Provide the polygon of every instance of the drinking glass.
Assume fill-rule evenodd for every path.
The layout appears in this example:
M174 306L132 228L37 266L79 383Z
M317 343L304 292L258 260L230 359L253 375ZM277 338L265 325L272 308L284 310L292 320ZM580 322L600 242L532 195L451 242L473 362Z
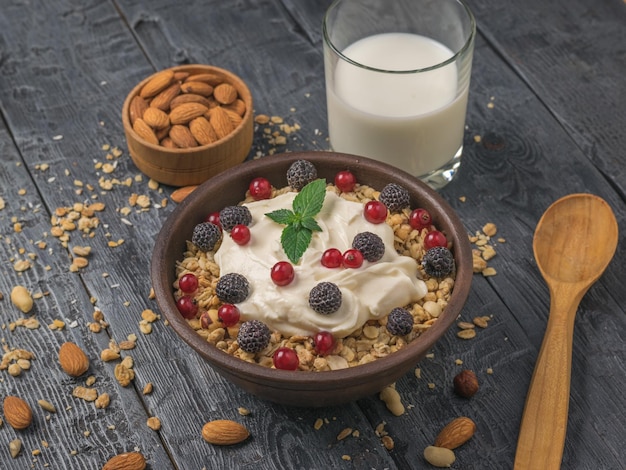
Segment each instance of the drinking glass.
M334 151L364 156L389 163L418 177L436 189L440 189L453 179L460 167L476 25L473 15L464 0L336 0L327 10L323 24L325 77L330 145Z

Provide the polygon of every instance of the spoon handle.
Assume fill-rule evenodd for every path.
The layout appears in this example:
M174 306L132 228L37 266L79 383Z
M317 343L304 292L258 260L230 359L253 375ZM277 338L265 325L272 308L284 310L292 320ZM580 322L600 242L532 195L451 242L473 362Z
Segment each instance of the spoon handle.
M531 381L522 418L515 459L514 470L555 470L560 468L561 464L567 426L572 356L573 333L575 314L581 297L574 294L552 292L550 312L546 329Z

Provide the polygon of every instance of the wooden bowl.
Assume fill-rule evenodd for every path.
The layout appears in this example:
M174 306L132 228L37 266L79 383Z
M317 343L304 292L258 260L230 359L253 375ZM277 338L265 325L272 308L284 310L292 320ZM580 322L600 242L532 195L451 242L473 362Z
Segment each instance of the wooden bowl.
M151 278L157 301L161 311L177 334L209 363L219 373L243 389L264 399L287 405L314 407L334 405L351 401L376 393L414 369L417 363L455 322L468 296L473 274L471 249L465 228L453 210L441 196L413 176L383 163L365 158L329 152L304 152L271 156L248 162L226 171L202 184L175 209L163 226L157 238L151 261ZM455 283L449 303L433 326L403 349L370 363L340 370L316 372L277 370L246 362L223 352L207 342L191 328L177 310L174 299L175 264L182 256L195 225L203 220L207 214L242 200L251 180L259 176L265 177L276 187L286 186L286 172L291 163L299 159L307 159L316 165L319 177L331 182L337 172L348 169L354 173L358 181L379 189L391 181L408 189L411 196L411 207L423 207L431 213L434 223L452 242L457 271Z
M241 100L245 103L246 109L241 122L236 129L224 137L210 144L194 147L172 149L151 143L138 135L133 128L130 117L131 101L154 75L146 78L131 91L123 103L122 119L130 156L139 170L151 178L164 184L175 186L197 185L215 175L244 161L250 152L253 138L253 101L250 91L242 79L227 70L212 66L195 64L179 66L169 69L178 72L187 72L191 74L216 74L235 87Z

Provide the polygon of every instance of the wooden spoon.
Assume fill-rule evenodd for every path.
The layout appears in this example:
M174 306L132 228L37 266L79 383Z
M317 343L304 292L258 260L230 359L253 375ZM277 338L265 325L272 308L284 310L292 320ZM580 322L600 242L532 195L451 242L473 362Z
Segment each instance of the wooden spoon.
M531 381L523 414L514 465L514 470L546 470L559 469L561 464L567 426L574 323L577 308L582 298L593 283L600 277L612 258L616 248L618 236L617 222L609 205L601 198L588 194L572 194L558 200L550 206L540 219L535 232L533 244L535 259L550 291L550 311L545 334Z

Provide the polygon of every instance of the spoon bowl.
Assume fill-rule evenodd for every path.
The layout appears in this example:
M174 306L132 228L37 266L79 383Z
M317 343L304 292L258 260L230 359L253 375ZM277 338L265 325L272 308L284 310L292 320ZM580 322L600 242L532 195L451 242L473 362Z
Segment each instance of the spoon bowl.
M555 470L560 468L566 433L569 398L574 320L579 303L587 291L602 274L612 259L617 245L618 235L617 221L609 205L602 198L589 194L572 194L558 200L549 207L540 219L535 232L533 243L535 260L550 290L550 312L546 329L533 374L523 413L514 466L514 470Z

